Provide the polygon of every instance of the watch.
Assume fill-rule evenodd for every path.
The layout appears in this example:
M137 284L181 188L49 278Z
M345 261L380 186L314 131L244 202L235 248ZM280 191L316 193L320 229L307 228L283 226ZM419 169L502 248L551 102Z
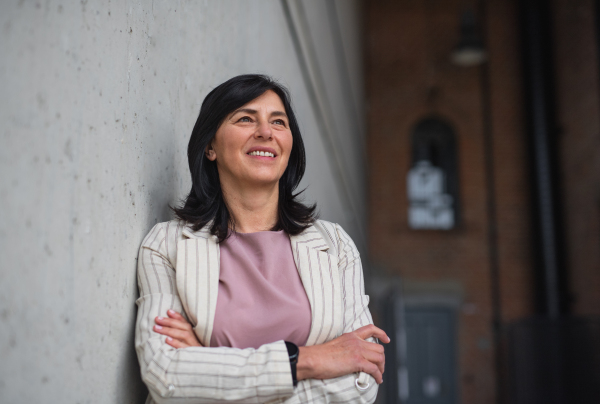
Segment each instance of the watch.
M286 346L290 362L292 378L293 380L293 386L296 387L298 382L297 377L297 366L299 354L299 349L297 345L291 342L284 341Z

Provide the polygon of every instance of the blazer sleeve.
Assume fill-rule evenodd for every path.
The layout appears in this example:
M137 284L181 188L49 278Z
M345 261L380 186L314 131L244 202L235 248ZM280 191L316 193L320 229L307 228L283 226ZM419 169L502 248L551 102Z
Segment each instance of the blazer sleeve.
M157 224L144 240L140 248L138 260L138 283L140 294L135 331L135 347L140 365L142 378L149 390L154 401L158 403L204 403L227 402L260 403L272 401L281 402L294 393L287 350L283 340L267 344L255 349L251 348L243 349L223 347L191 347L176 350L165 342L166 337L153 331L155 316L166 317L168 308L185 314L176 287L175 271L168 257L167 244L176 242L168 239L164 224Z
M369 324L373 324L372 318L368 308L369 296L365 294L364 277L359 253L353 241L339 225L335 224L331 230L330 236L337 238L334 242L338 245L338 265L342 290L343 306L343 333L347 333ZM294 395L285 402L286 404L307 403L374 403L378 390L378 385L372 375L361 372L336 378L324 380L308 379L299 382ZM366 341L376 342L372 337ZM331 227L327 225L328 233Z

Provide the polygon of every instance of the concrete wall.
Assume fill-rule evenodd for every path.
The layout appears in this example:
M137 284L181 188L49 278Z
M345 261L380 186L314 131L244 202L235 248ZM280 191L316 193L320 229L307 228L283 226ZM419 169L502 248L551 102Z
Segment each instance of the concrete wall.
M190 188L185 147L204 96L217 84L240 73L255 72L271 74L290 88L307 145L308 167L303 186L308 186L307 199L318 201L323 218L341 223L364 250L364 164L360 35L360 6L357 1L166 1L10 1L0 2L0 120L1 124L0 171L0 317L0 403L60 402L65 403L140 403L146 398L133 348L133 331L137 290L135 273L138 245L154 223L171 218L167 205L176 203Z

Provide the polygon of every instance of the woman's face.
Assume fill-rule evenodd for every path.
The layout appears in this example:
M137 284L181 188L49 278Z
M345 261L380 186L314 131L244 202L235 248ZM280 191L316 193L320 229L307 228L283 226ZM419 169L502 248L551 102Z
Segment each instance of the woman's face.
M276 93L270 90L229 114L219 128L211 144L206 151L209 160L216 161L221 182L226 181L232 185L243 186L256 186L273 185L277 183L286 169L293 143L289 122L283 103Z

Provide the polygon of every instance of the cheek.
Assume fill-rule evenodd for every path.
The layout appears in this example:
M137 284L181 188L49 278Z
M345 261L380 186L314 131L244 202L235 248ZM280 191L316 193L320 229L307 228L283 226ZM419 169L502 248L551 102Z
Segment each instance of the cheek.
M215 136L214 146L217 152L218 156L222 161L225 160L239 159L238 155L239 150L243 147L244 140L236 131L230 130L223 130Z
M282 142L282 148L287 152L285 153L289 156L291 152L293 145L293 139L291 135L290 133L290 135L285 137Z
M289 144L286 145L286 153L285 157L284 166L286 169L289 164L289 160L290 158L293 145L292 141L289 141Z

